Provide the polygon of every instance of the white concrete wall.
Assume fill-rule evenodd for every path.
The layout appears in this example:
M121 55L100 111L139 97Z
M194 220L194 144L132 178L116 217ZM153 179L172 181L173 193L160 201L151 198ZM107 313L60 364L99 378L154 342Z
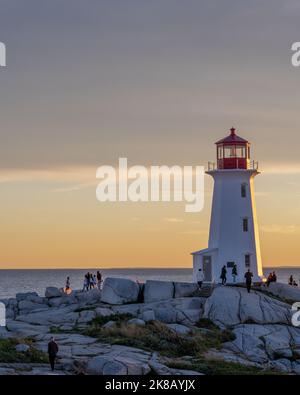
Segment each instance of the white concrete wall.
M206 172L214 178L214 188L211 218L209 242L209 248L218 248L218 255L217 262L213 262L213 274L215 281L219 281L222 266L228 262L233 261L237 264L238 276L237 281L244 281L244 275L247 269L245 266L245 254L251 254L251 266L250 268L254 275L254 281L259 281L262 274L262 270L258 228L254 195L254 186L253 179L259 172L252 170L215 170L215 171ZM247 184L246 197L241 197L241 184ZM248 232L243 232L243 218L248 218ZM227 268L227 277L231 282L231 269Z

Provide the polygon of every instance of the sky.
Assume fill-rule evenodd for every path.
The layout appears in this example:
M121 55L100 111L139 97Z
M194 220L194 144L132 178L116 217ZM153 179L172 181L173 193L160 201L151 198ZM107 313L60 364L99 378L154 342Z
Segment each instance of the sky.
M226 135L231 126L237 127L237 133L251 141L253 159L258 160L261 173L255 180L256 196L263 262L264 266L299 265L300 209L299 109L300 99L300 69L291 65L291 44L300 40L299 24L300 4L295 0L226 1L176 0L27 0L0 0L0 41L5 43L7 51L7 67L0 69L0 268L117 267L192 267L191 252L206 247L207 243L213 183L207 175L205 179L205 206L200 213L184 213L184 203L99 203L96 199L96 168L101 165L117 166L119 157L127 157L130 165L204 165L215 159L214 142Z

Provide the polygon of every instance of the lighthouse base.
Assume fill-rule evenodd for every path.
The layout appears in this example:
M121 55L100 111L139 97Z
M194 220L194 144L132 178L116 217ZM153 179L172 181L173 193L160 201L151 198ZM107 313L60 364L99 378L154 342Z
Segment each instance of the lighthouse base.
M258 283L262 283L263 276L260 276L254 268L245 266L244 270L241 269L240 260L244 259L241 257L229 258L221 255L218 248L209 248L201 250L192 253L193 259L193 281L197 283L197 274L201 268L204 276L204 283L212 283L216 284L222 281L220 277L221 275L222 269L225 265L226 269L226 274L227 284L236 284L245 282L245 274L249 268L253 275L252 282ZM232 269L235 263L237 267L237 275L232 275Z

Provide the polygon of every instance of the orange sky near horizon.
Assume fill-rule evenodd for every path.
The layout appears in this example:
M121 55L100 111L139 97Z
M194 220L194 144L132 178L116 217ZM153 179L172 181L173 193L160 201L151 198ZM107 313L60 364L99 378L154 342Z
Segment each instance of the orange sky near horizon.
M252 158L258 162L262 174L255 178L256 199L263 266L300 266L299 246L300 234L300 135L299 131L300 69L291 65L291 44L299 39L300 6L297 0L250 2L156 0L100 1L65 0L61 2L29 0L22 2L7 1L0 11L0 41L5 42L7 50L7 66L0 69L0 268L171 267L192 267L191 252L207 246L213 183L209 176L205 176L205 207L200 213L184 213L184 203L99 203L96 199L96 168L102 165L117 166L119 157L128 157L129 165L206 166L207 162L215 160L215 142L228 134L229 128L236 127L237 134L251 142Z
M191 252L207 246L213 183L209 176L205 176L205 207L200 213L184 213L184 202L151 202L135 203L129 202L101 203L96 200L95 192L97 183L95 179L90 178L95 169L91 168L31 172L8 172L6 178L2 175L0 185L1 226L0 230L1 248L1 257L0 268L73 268L96 267L108 268L151 267L191 267L192 263ZM298 254L298 243L300 232L299 193L294 193L298 188L297 180L300 176L297 172L289 173L287 168L277 172L274 166L265 164L265 171L255 179L255 187L263 262L263 266L290 266L299 265ZM212 156L215 151L212 144Z

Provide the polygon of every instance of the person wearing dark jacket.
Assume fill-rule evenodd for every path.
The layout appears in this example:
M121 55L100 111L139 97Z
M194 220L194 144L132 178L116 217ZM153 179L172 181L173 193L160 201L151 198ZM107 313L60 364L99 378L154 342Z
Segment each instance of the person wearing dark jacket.
M225 264L222 268L220 277L222 281L222 285L226 285L227 279L227 275L226 277L227 272Z
M249 268L248 271L245 273L246 285L248 293L250 293L251 288L252 280L253 275L252 272L251 273Z
M55 341L54 337L53 336L48 344L48 351L50 366L52 371L54 371L55 364L55 360L59 349L57 344Z

